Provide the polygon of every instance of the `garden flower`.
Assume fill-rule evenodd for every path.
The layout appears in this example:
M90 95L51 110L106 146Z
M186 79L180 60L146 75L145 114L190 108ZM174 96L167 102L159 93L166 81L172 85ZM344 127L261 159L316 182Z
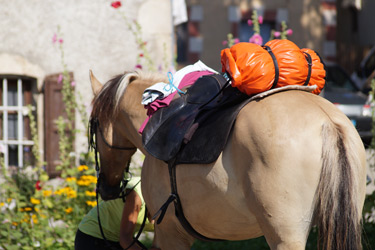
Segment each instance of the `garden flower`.
M261 36L258 34L254 34L249 40L250 43L254 43L260 45L264 44L263 43L263 40Z
M38 205L36 204L40 204L40 200L39 199L31 198L30 197L30 202L33 204Z
M40 181L38 180L35 185L36 190L38 190L38 191L42 189L42 187L40 185Z
M95 201L86 201L86 204L93 207L97 205L97 202Z
M63 81L63 75L61 74L59 74L57 82L60 83Z
M263 16L259 16L258 19L259 24L262 24L263 22Z
M142 69L142 65L138 64L134 67L137 69Z
M84 165L80 165L79 167L78 165L78 170L81 171L88 170L89 169L88 166Z
M287 29L286 32L286 34L290 36L291 35L293 34L293 30L291 29Z
M65 209L65 212L68 214L72 213L73 209L74 208L69 207Z
M76 177L67 177L66 180L68 182L73 182L77 180Z
M235 43L233 44L236 44L240 42L239 38L234 38L233 42Z
M50 190L44 190L43 192L43 196L46 197L47 197L52 195L52 191Z
M57 35L55 32L52 38L52 42L55 43L56 43L57 39Z
M7 201L8 203L12 201L13 198L8 198Z
M74 81L73 82L72 80L71 85L73 88L76 84L76 82Z
M36 215L34 213L31 218L31 220L34 224L38 224L38 220Z
M275 38L276 38L280 37L281 33L279 31L275 31L274 34Z
M67 197L70 198L76 198L77 196L77 192L74 190L71 189L67 191Z
M140 52L139 57L144 57L144 55L145 54L141 53Z
M249 26L252 26L253 24L252 20L250 18L247 22Z
M5 204L6 203L2 202L0 203L0 207L3 207Z
M122 6L122 5L121 1L115 1L111 3L111 6L116 9Z
M12 222L13 227L14 226L17 226L19 224L16 222Z
M25 206L24 211L32 211L32 208L30 207L26 207Z
M85 194L88 196L96 196L96 192L94 191L85 191Z
M223 46L226 46L228 43L227 39L226 41L225 39L222 43Z

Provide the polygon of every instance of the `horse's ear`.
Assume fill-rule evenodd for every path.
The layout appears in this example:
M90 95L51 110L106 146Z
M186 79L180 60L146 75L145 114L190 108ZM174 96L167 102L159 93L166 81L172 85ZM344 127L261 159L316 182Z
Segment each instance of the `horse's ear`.
M92 90L94 95L96 96L101 90L103 86L99 81L94 75L90 69L89 74L90 72L90 78Z

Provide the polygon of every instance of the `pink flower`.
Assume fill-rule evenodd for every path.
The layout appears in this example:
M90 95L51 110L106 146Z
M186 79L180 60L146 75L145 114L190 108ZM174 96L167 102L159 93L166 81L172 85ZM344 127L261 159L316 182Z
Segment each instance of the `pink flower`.
M279 31L275 31L274 33L274 37L277 38L281 36L281 33Z
M249 26L252 26L253 24L252 20L250 18L247 22Z
M258 19L259 24L262 24L263 22L263 16L259 16Z
M254 34L249 40L250 43L252 43L256 44L261 45L263 44L263 40L261 36L258 34Z
M226 46L228 43L227 39L226 41L225 39L222 43L223 46Z
M63 39L59 39L58 41L61 45L63 43Z
M61 83L63 79L63 75L61 74L59 74L57 82L60 83Z
M111 6L116 9L122 6L121 1L115 1L111 3Z
M291 29L287 29L286 32L286 34L290 36L291 35L293 34L293 30Z
M57 39L57 35L55 32L52 38L52 42L55 43L56 43Z
M233 42L235 43L233 44L236 44L240 42L239 38L234 38Z
M137 69L142 69L142 65L138 64L134 67Z
M71 85L73 88L76 84L76 82L74 81L73 82L72 80Z

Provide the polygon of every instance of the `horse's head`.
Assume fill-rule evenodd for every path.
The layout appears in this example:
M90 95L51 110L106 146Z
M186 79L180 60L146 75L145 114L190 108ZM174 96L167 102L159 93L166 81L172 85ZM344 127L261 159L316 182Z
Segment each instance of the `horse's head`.
M131 157L136 151L136 147L133 142L129 139L129 125L119 107L119 104L121 96L116 98L118 95L119 88L126 88L120 86L125 77L131 76L121 75L114 78L103 86L90 71L90 77L92 89L94 94L93 109L90 120L90 145L95 151L95 155L97 167L97 171L99 171L98 186L98 190L103 200L117 199L121 191L120 184L124 177L124 171L130 161Z

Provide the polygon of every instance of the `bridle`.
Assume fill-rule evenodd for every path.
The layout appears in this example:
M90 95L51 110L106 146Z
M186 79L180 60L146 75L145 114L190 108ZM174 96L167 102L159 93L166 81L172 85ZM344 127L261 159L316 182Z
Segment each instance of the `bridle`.
M99 132L101 138L107 147L112 149L123 150L137 150L137 147L129 147L113 145L109 144L105 138L101 129L99 125L99 120L95 117L91 117L89 122L88 137L89 150L93 149L95 157L95 168L97 176L96 195L97 208L98 222L101 234L104 240L109 248L113 249L112 245L110 245L104 234L101 223L99 212L99 187L101 178L100 177L100 166L98 158L98 151L96 143L97 141L97 132ZM127 195L139 184L139 182L131 189L127 193L126 190L127 183L128 183L132 176L129 170L131 159L131 157L127 163L126 168L124 172L124 178L122 178L120 188L121 188L120 193L118 198L122 198L124 203ZM139 236L143 230L146 221L147 215L147 208L146 208L144 217L142 225L136 237L133 238L133 242L125 249L128 249L136 243L140 245L142 249L147 249L142 243L138 241ZM129 178L125 178L126 173L130 175Z

